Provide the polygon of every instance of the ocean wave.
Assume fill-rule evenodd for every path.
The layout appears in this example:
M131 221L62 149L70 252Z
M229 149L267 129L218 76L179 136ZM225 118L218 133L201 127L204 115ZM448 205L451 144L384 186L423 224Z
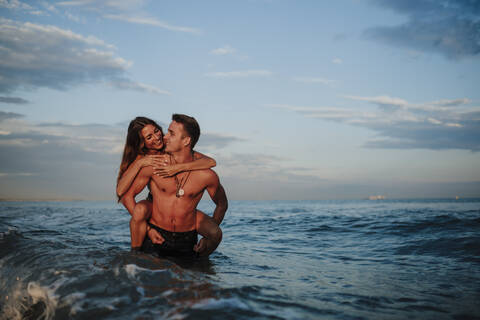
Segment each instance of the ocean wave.
M61 284L61 280L56 282L50 286L43 286L36 282L28 282L25 289L25 287L19 279L18 280L16 285L12 287L10 291L6 292L3 304L2 312L0 315L0 319L42 319L49 320L54 318L57 307L59 303L59 297L56 293L56 291Z
M443 238L431 239L417 239L398 246L394 251L396 255L428 255L442 257L449 257L467 262L480 263L480 237L476 236L452 236Z
M225 236L219 248L209 259L189 262L130 252L128 213L112 204L96 203L0 203L0 288L0 318L100 319L105 318L146 319L216 319L233 318L237 319L398 318L473 318L480 313L478 287L480 214L478 202L432 201L386 201L270 202L233 202L221 226Z

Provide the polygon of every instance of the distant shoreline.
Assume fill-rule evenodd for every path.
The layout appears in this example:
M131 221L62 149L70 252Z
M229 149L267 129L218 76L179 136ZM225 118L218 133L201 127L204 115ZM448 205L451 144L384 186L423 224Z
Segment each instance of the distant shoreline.
M393 201L412 200L450 200L454 201L471 200L480 200L480 196L476 197L461 197L457 198L453 197L429 197L421 198L423 197L407 198L390 198L392 197L381 199L369 199L368 197L362 198L338 199L303 199L301 200L295 199L255 200L245 200L247 199L236 200L232 199L231 201L294 201L360 201L383 202ZM43 199L35 198L31 199L25 198L0 198L0 202L98 202L105 202L109 201L114 202L118 201L115 199L96 199L62 198L47 198Z
M84 199L66 198L62 198L58 199L50 198L40 199L36 198L32 199L20 198L0 198L0 202L77 202L98 201L111 201L109 200L92 200Z

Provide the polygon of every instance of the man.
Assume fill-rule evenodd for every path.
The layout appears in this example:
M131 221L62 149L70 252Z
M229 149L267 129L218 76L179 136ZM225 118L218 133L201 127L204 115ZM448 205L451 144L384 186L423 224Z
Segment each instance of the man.
M156 176L151 165L141 169L139 173L128 192L122 197L122 202L128 209L135 205L135 197L149 182L153 201L152 215L147 228L147 236L142 247L147 252L155 251L161 255L191 255L195 253L204 256L211 254L221 241L222 234L219 225L222 221L228 207L228 203L225 192L219 181L217 174L211 169L182 172L171 178L164 178ZM195 119L186 115L174 114L171 123L165 136L165 151L169 154L173 163L182 163L193 161L193 148L200 137L200 127ZM213 215L213 219L197 211L196 207L201 199L205 188L216 205ZM197 244L197 232L204 236Z

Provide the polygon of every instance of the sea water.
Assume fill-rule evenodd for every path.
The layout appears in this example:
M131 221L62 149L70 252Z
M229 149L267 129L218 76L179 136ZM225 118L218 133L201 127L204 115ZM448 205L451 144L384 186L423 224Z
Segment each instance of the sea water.
M364 319L480 319L480 199L461 200L259 201L231 201L222 226L224 238L218 249L209 259L190 262L175 261L144 254L132 253L129 248L129 214L118 204L111 202L0 202L0 319ZM214 207L208 202L200 202L200 208L211 214Z

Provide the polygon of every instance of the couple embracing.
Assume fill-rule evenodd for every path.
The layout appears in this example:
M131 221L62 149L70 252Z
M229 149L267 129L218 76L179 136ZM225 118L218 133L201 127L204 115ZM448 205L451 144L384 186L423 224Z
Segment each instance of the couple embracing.
M120 201L131 214L130 227L132 249L165 256L208 256L216 249L222 238L222 232L219 226L223 219L228 206L226 195L217 175L211 168L216 165L215 160L193 150L200 136L200 128L195 118L180 114L174 114L167 133L163 135L162 128L153 120L140 116L130 122L125 146L117 180L117 195ZM212 218L196 208L206 189L216 206ZM137 202L134 197L143 190L147 185L150 193L147 199ZM202 236L198 243L198 233Z

